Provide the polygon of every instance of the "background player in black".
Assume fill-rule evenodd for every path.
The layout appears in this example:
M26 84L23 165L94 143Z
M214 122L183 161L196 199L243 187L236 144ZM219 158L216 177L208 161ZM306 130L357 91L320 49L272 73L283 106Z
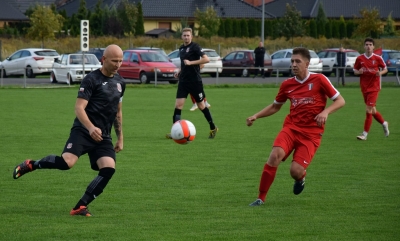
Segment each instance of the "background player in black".
M176 97L175 108L173 116L173 123L181 119L181 112L188 94L191 94L194 98L197 104L198 108L202 111L210 126L209 138L213 140L218 130L214 123L210 112L203 101L205 97L202 80L200 73L200 65L209 62L208 56L202 52L201 47L196 43L192 41L192 28L183 28L182 33L183 45L180 46L179 50L181 62L181 68L179 72L175 73L175 77L179 79L178 87ZM171 135L167 133L166 137L171 139Z
M14 180L29 172L39 169L52 169L67 170L73 167L81 155L88 153L92 169L98 171L98 175L88 186L84 194L69 214L73 215L92 216L86 207L98 196L102 193L115 171L116 153L123 149L122 114L122 99L125 89L125 83L122 77L117 74L117 72L122 63L123 55L121 48L116 45L110 45L105 50L102 58L103 64L102 68L94 71L85 76L81 84L75 106L76 117L72 126L69 138L66 143L63 151L62 156L50 155L36 161L31 160L27 160L15 167L13 174ZM111 136L111 130L113 124L118 139L113 147Z
M264 79L265 78L264 71L264 58L265 52L266 52L264 47L263 46L263 42L259 42L259 44L257 48L256 47L254 51L255 57L255 65L253 66L257 67L261 67L261 75ZM255 74L253 78L255 78L258 74L259 68L258 68L255 70Z

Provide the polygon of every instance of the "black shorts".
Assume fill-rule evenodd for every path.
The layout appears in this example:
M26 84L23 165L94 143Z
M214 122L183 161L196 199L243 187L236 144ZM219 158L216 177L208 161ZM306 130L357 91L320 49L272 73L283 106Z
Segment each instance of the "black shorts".
M89 134L86 130L76 129L72 129L69 138L66 143L64 148L63 153L71 153L79 157L87 153L89 157L92 170L99 170L97 163L98 159L105 156L113 158L116 162L116 154L112 142L111 138L104 139L100 142L97 142L92 139Z
M178 86L176 97L178 99L183 98L187 98L188 94L191 94L194 98L197 103L202 102L205 96L205 95L202 82L183 82L179 81Z

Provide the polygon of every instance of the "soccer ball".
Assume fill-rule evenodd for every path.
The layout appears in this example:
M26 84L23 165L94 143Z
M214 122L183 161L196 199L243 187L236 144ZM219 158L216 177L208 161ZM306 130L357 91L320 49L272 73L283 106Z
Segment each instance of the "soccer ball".
M187 144L194 140L196 134L196 130L195 127L192 122L191 122L187 120L179 120L174 123L171 130L171 136L174 141L179 144Z

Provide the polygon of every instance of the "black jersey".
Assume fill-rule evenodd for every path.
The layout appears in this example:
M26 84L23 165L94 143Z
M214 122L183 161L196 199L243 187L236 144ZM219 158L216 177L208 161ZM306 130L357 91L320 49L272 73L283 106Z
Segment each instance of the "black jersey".
M118 110L118 105L124 95L125 87L124 79L118 74L116 74L112 77L107 77L101 73L100 68L86 75L82 81L78 94L78 98L82 98L88 101L88 103L85 109L87 115L91 122L97 127L101 129L103 138L111 138L111 129ZM86 129L80 121L76 118L75 118L72 129L77 128L82 128Z
M204 54L204 53L201 48L197 43L192 42L188 45L181 45L179 49L181 64L181 71L179 77L179 81L183 82L192 81L202 81L200 74L200 65L191 65L187 66L183 63L185 59L191 61L199 60Z

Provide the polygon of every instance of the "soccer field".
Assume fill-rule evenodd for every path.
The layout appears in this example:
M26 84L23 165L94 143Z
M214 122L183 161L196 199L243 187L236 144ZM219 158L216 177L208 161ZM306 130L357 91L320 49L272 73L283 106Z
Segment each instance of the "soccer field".
M74 206L97 173L91 170L87 155L83 156L70 171L38 170L17 180L12 179L12 169L26 158L38 159L49 154L60 155L74 119L74 106L78 89L0 89L1 122L0 215L0 240L240 240L283 240L346 240L353 241L399 240L400 222L400 159L398 153L400 149L400 87L384 88L380 93L377 108L390 124L390 137L385 138L381 126L374 120L367 141L357 141L356 137L363 129L365 109L359 88L338 88L346 101L346 106L329 116L321 145L308 169L305 189L298 197L292 194L293 181L289 173L289 160L281 164L264 206L251 207L247 205L257 198L260 175L274 139L281 127L289 108L288 102L275 116L257 120L252 127L246 127L246 118L272 102L277 92L278 88L205 88L214 120L220 130L214 140L208 140L208 125L200 110L190 112L191 102L188 98L181 117L193 122L197 130L196 140L188 145L179 145L164 137L171 127L176 88L162 88L127 88L123 103L124 150L118 154L116 172L103 193L88 207L94 217L69 216L69 211Z

